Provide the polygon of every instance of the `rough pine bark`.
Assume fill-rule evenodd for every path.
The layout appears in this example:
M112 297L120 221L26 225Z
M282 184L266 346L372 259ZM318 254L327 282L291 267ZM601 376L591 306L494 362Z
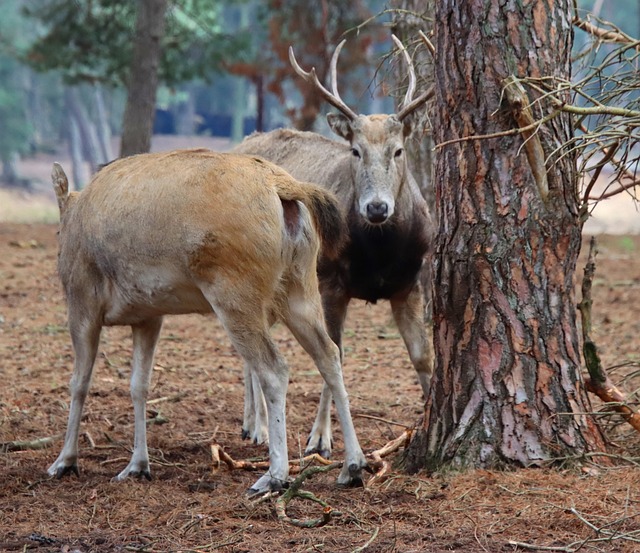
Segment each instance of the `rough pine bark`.
M522 135L459 142L441 147L437 152L436 177L436 204L439 226L434 263L434 321L435 375L422 426L410 446L406 460L409 468L470 467L537 466L557 457L604 449L602 438L589 413L590 407L581 377L574 288L574 276L581 243L575 162L570 156L558 160L552 153L572 135L569 119L560 116L542 128L530 144L540 144L545 153L548 195L543 191ZM572 37L571 0L535 0L524 2L498 0L436 1L436 108L433 115L436 143L517 128L517 118L502 92L508 76L569 78ZM542 101L534 107L536 116L547 114L548 103ZM530 101L536 97L527 89Z
M134 43L130 75L128 85L128 93L123 120L123 126L120 157L146 152L150 150L155 110L155 105L158 82L158 73L161 56L161 43L164 31L167 0L138 0Z

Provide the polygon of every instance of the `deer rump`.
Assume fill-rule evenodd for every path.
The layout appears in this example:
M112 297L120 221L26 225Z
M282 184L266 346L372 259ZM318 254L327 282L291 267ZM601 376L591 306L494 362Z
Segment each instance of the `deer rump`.
M48 474L58 477L77 470L79 424L97 351L102 325L130 325L133 333L131 392L135 412L134 449L129 465L116 477L121 480L129 476L151 477L146 438L145 409L154 354L164 315L215 312L267 398L271 468L249 491L255 494L282 487L289 476L284 404L288 377L288 368L269 335L269 325L280 319L291 329L340 398L340 414L348 439L345 467L337 480L346 486L360 481L365 461L355 434L341 375L339 354L324 329L316 273L316 261L321 242L327 254L335 255L343 237L344 224L333 196L318 187L298 182L281 169L259 158L196 149L158 154L146 154L118 160L102 169L83 192L68 194L67 179L59 165L54 168L53 178L61 213L59 273L67 298L70 330L75 353L69 420L63 449Z

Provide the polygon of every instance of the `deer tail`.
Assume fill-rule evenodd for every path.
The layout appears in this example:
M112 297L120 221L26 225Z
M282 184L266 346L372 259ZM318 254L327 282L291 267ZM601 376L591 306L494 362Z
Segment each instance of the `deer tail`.
M345 219L340 210L337 199L331 192L316 185L289 180L279 180L277 186L278 194L285 209L285 222L289 225L289 219L296 218L287 214L292 212L287 207L287 202L298 201L302 202L310 213L316 231L320 239L322 255L334 260L340 252L346 240L347 230Z
M67 208L69 197L69 185L67 176L59 163L54 162L51 175L54 190L56 195L57 201L59 208L61 218L62 217Z

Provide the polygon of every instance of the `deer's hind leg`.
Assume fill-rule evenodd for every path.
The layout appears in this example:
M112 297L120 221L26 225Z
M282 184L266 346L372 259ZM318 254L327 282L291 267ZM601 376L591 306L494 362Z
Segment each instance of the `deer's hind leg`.
M70 472L79 474L77 463L78 455L78 437L83 408L88 392L97 353L102 325L100 320L101 314L84 306L86 305L78 300L74 304L69 306L69 328L75 356L73 373L70 384L71 401L64 445L57 459L48 469L48 475L60 478ZM91 302L87 302L88 307Z
M262 494L272 490L278 490L285 486L288 479L289 469L285 411L289 373L285 360L278 351L269 333L268 307L272 299L273 292L267 287L261 287L259 282L249 285L245 279L227 280L218 277L215 285L205 285L201 289L225 328L235 348L242 357L249 371L255 375L265 399L268 422L268 429L270 468L249 490L250 495Z
M331 417L332 393L330 388L325 381L322 389L317 414L307 441L305 454L317 453L326 458L330 458L332 449L332 438ZM331 290L325 290L322 295L323 313L329 336L339 349L341 363L343 359L342 346L342 336L349 300L344 294Z
M144 477L149 480L151 479L150 467L148 453L146 427L146 404L153 366L154 354L162 324L162 317L156 317L132 326L133 347L132 368L130 391L134 409L134 447L131 459L126 468L117 475L116 480L122 480L130 476L135 477Z
M358 441L350 412L348 396L343 381L340 350L327 333L315 273L304 275L299 281L291 280L286 295L286 303L282 313L286 323L298 341L312 358L324 379L329 403L326 409L330 408L331 396L333 397L343 433L345 449L345 462L338 479L339 485L362 485L362 469L368 466ZM319 412L317 420L325 416L328 420L328 415Z

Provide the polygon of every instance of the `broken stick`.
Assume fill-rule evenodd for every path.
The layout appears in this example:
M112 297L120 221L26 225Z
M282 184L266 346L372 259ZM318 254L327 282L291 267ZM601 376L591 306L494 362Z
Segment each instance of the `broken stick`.
M582 318L583 354L589 377L585 377L585 385L587 390L609 404L610 408L620 413L625 420L636 430L640 432L640 414L627 405L627 398L610 380L601 362L596 345L590 337L592 319L591 318L592 299L591 292L592 284L595 272L595 257L597 253L597 247L595 237L591 237L590 246L587 263L584 270L584 275L581 289L582 299L578 306Z

